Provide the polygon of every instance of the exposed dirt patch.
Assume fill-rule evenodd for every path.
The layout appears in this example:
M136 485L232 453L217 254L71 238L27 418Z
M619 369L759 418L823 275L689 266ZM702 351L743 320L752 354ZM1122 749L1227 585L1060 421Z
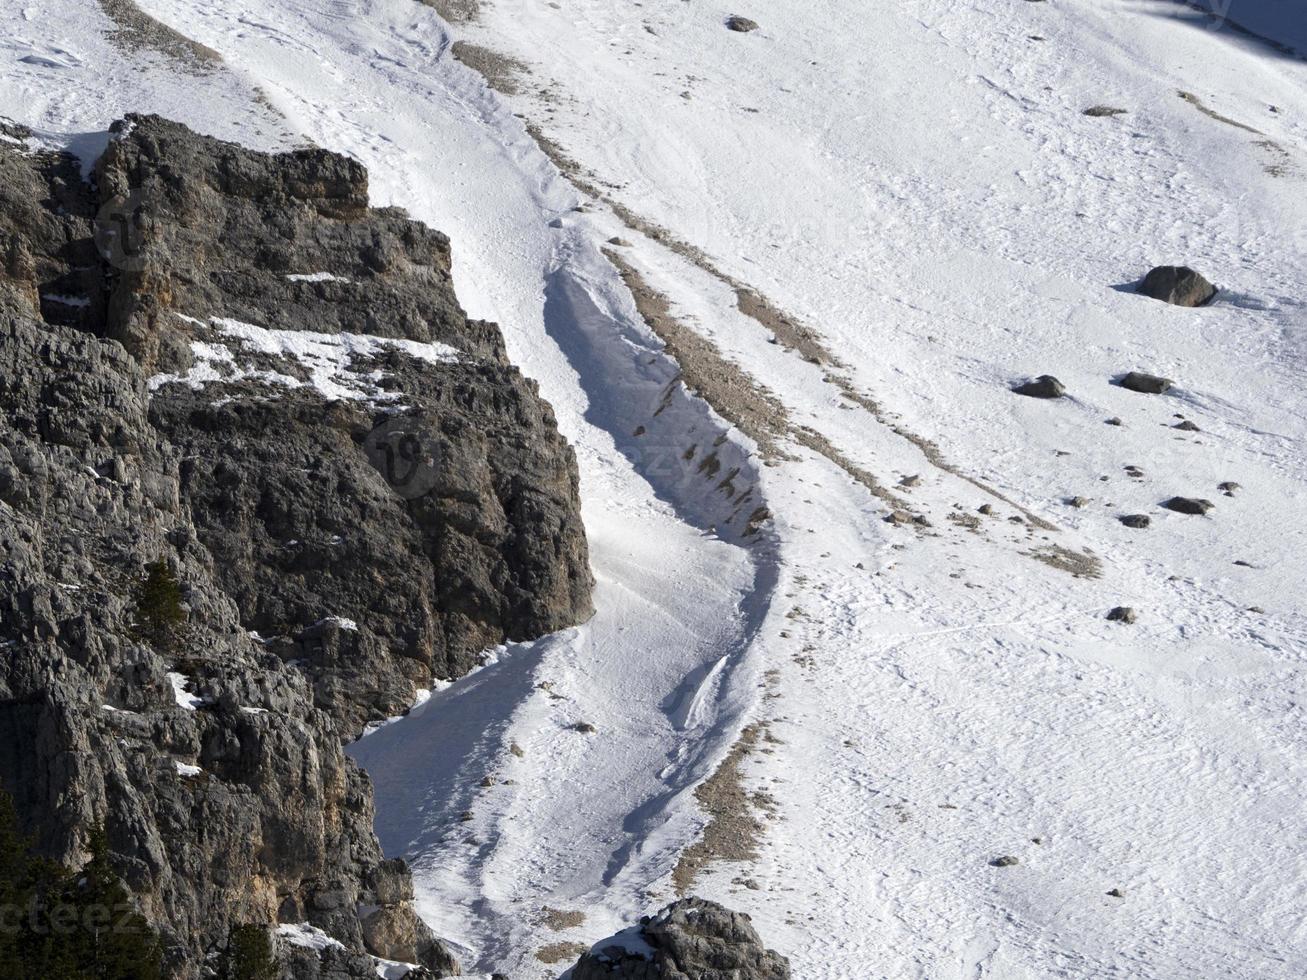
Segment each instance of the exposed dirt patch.
M1201 113L1215 120L1244 131L1258 135L1264 135L1261 131L1240 122L1218 113L1206 106L1200 98L1194 94L1180 89L1177 93L1180 98L1192 105Z
M222 65L222 58L217 52L189 38L156 20L141 10L133 0L99 0L100 6L116 27L108 36L110 41L127 53L150 51L161 54L175 61L186 70L199 74L207 74Z
M745 758L756 750L759 740L767 732L768 723L760 722L747 727L726 758L713 775L696 789L695 796L700 805L711 817L699 840L686 849L673 872L673 883L678 895L684 895L693 885L699 873L711 863L721 861L750 861L757 857L759 843L764 830L763 818L775 811L776 805L771 797L762 792L748 793L743 784L742 764Z
M844 366L822 343L816 332L799 323L772 303L766 297L746 286L736 285L737 309L771 331L778 342L799 354L807 362L838 367Z
M419 2L436 10L440 17L450 23L467 23L476 20L479 14L479 0L419 0Z
M537 959L546 964L552 965L557 963L574 961L590 948L586 945L573 942L560 942L547 945L536 951L535 955Z
M520 89L520 78L530 73L529 66L522 62L484 47L464 41L457 41L451 47L451 53L457 60L483 76L490 88L507 95L517 94Z
M813 429L806 427L796 427L793 432L794 438L802 445L832 461L875 496L895 510L912 511L912 506L903 498L895 494L882 484L873 474L854 463L833 445L825 436Z
M1048 545L1026 553L1036 560L1077 577L1096 578L1100 577L1102 569L1102 561L1092 554L1079 552L1057 545Z
M779 458L782 454L777 444L789 430L789 420L784 407L776 396L735 364L726 359L712 342L686 327L670 313L668 300L646 284L637 271L618 253L607 248L604 253L617 269L635 300L637 308L647 324L666 345L667 351L679 365L683 383L702 397L719 413L757 443L765 458ZM709 456L699 465L702 472L716 456ZM717 475L714 467L708 475Z
M552 931L562 931L582 926L586 920L585 913L574 910L558 910L546 906L542 909L542 913L539 922Z

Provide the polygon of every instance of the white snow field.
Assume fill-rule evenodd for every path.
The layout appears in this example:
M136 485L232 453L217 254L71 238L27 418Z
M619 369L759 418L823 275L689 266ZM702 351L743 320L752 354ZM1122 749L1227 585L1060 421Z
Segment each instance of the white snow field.
M115 49L97 0L17 3L0 10L0 112L90 157L118 114L154 110L214 134L268 149L310 140L369 166L374 204L399 204L452 237L460 297L471 314L500 322L514 360L540 384L577 451L597 585L592 622L538 642L492 651L486 665L352 748L374 778L382 844L413 863L421 912L473 971L552 979L586 947L674 898L676 863L709 822L695 791L757 722L739 770L762 830L753 859L708 861L691 890L747 912L801 980L885 978L1294 978L1307 976L1307 407L1304 399L1307 305L1307 30L1297 0L1218 0L1224 21L1170 0L743 1L737 9L704 0L494 0L452 26L416 0L137 0L147 13L221 54L224 67L199 76L161 55ZM771 393L784 422L769 460L732 415L676 383L678 367L644 321L606 248L667 301L668 312ZM1222 288L1209 307L1175 308L1134 294L1131 284L1156 264L1192 264ZM814 333L826 356L773 331L737 308L736 288L753 289ZM524 68L497 92L451 55L457 38L504 54ZM1068 398L1044 402L1012 394L1012 382L1048 372L1067 384ZM1132 369L1175 379L1168 395L1139 395L1110 383ZM749 500L741 506L698 470L708 446ZM1213 500L1202 518L1160 508L1173 494ZM755 507L771 511L759 534L741 534ZM1135 607L1137 624L1107 622L1112 606ZM758 21L751 34L726 30L729 13ZM1132 512L1153 518L1143 531L1118 522ZM886 522L895 506L929 522Z

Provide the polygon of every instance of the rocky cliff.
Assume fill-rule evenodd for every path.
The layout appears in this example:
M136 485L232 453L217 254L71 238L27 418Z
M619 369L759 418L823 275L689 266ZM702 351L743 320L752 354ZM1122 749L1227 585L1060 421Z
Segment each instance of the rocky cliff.
M573 457L534 385L508 363L497 327L466 318L452 291L449 241L394 210L369 210L365 169L323 150L268 156L199 136L157 117L132 117L120 124L89 182L71 158L22 150L25 133L7 126L0 153L0 781L43 852L71 867L85 859L91 830L104 827L114 865L164 939L171 976L198 978L239 924L278 926L285 976L376 977L375 955L453 974L454 960L413 914L407 870L382 857L373 832L370 783L341 750L370 721L402 712L431 680L464 674L487 645L539 635L585 619L591 587ZM178 622L152 623L140 585L150 564L179 589Z

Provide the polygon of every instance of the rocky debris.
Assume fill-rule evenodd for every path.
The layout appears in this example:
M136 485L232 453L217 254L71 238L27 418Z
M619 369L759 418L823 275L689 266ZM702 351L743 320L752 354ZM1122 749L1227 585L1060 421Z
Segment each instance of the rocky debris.
M1151 394L1163 394L1171 388L1174 382L1169 379L1139 372L1129 372L1120 378L1118 382L1119 386L1135 392Z
M1109 611L1106 618L1110 621L1122 623L1126 625L1133 625L1138 619L1137 613L1133 608L1118 606Z
M1118 417L1113 417L1105 420L1105 424L1116 427L1119 427L1123 425L1123 421Z
M897 508L884 518L884 522L899 526L917 526L926 527L930 526L930 522L924 515L914 514Z
M1116 898L1124 898L1125 896L1122 890L1114 887L1106 893L1108 896Z
M1233 497L1241 488L1240 484L1230 481L1226 481L1219 484L1217 488L1225 496Z
M1171 426L1174 429L1189 432L1198 432L1202 431L1199 426L1189 420L1183 420Z
M549 632L588 616L590 581L572 455L535 387L506 362L497 327L465 318L450 283L448 241L393 210L368 209L366 172L352 160L315 150L270 157L206 138L152 116L119 124L90 189L72 160L0 144L0 508L0 778L42 853L70 867L84 861L91 830L105 827L112 863L165 943L170 978L196 980L235 925L301 924L326 938L312 949L279 940L289 976L356 980L377 975L374 954L451 976L458 965L414 913L407 868L384 860L373 832L371 784L341 749L368 720L401 713L434 676L454 678L474 665L481 647ZM141 639L134 596L146 567L161 560L179 587L185 621L168 644ZM341 351L329 380L305 344ZM213 319L243 322L233 335Z
M986 503L979 506L977 511L984 516L993 516L996 512L994 507L990 504Z
M631 242L621 237L612 237L607 240L607 244L617 247L622 247L627 248L631 247Z
M728 29L735 32L745 33L754 31L759 29L759 24L748 18L737 15L733 15L727 18L725 24Z
M1088 506L1091 502L1089 498L1077 495L1067 499L1066 503L1070 506L1078 509L1082 509Z
M989 863L992 866L998 868L1004 868L1018 865L1020 863L1019 858L1011 855L1004 855L992 859Z
M1217 289L1200 274L1188 267L1164 266L1151 269L1138 288L1138 293L1174 305L1196 307L1207 304L1216 295Z
M592 723L585 721L579 721L571 726L574 731L583 734L593 734L598 731L597 727Z
M919 474L907 475L898 481L898 486L905 488L913 488L919 486L923 480Z
M1143 529L1150 526L1151 520L1148 515L1139 514L1123 515L1119 519L1121 524L1127 527L1135 529Z
M578 961L571 971L571 980L789 980L791 974L788 959L773 951L765 949L748 916L699 898L686 898L669 905L655 916L642 918L639 925L598 943Z
M1203 516L1214 508L1214 504L1209 500L1198 498L1191 498L1175 496L1162 503L1163 507L1174 512L1189 515Z
M1117 115L1127 114L1128 110L1102 105L1096 105L1083 110L1084 115L1097 118L1118 116Z
M1066 390L1064 385L1057 379L1050 375L1044 375L1032 380L1016 385L1011 389L1016 393L1030 397L1045 399L1053 399L1062 397Z

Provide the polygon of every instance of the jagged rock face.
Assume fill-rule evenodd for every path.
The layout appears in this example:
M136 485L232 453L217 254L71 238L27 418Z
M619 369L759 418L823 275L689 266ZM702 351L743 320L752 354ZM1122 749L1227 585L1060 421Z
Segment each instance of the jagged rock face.
M534 387L505 362L497 329L464 318L448 280L448 242L397 213L366 210L366 175L355 163L320 152L269 158L205 139L156 118L136 118L100 162L98 197L66 157L27 155L0 143L0 589L0 782L44 851L68 865L84 859L89 829L104 825L115 865L165 938L172 975L192 980L235 923L310 923L342 946L281 949L286 977L375 977L373 954L453 974L457 964L413 913L407 869L383 859L372 830L371 785L341 750L367 720L399 712L433 676L454 677L471 667L481 646L561 628L587 616L591 583L577 501L575 461ZM166 649L135 639L133 594L145 565L162 557L181 584L187 623ZM405 343L312 338L307 355L299 342L305 329L370 333ZM255 325L226 331L213 318ZM282 270L335 276L286 279ZM322 349L340 356L324 369Z
M590 952L584 954L570 973L571 980L789 980L791 974L787 958L765 948L746 915L731 911L712 901L687 897L668 906L655 916L643 919L639 927L597 944Z

